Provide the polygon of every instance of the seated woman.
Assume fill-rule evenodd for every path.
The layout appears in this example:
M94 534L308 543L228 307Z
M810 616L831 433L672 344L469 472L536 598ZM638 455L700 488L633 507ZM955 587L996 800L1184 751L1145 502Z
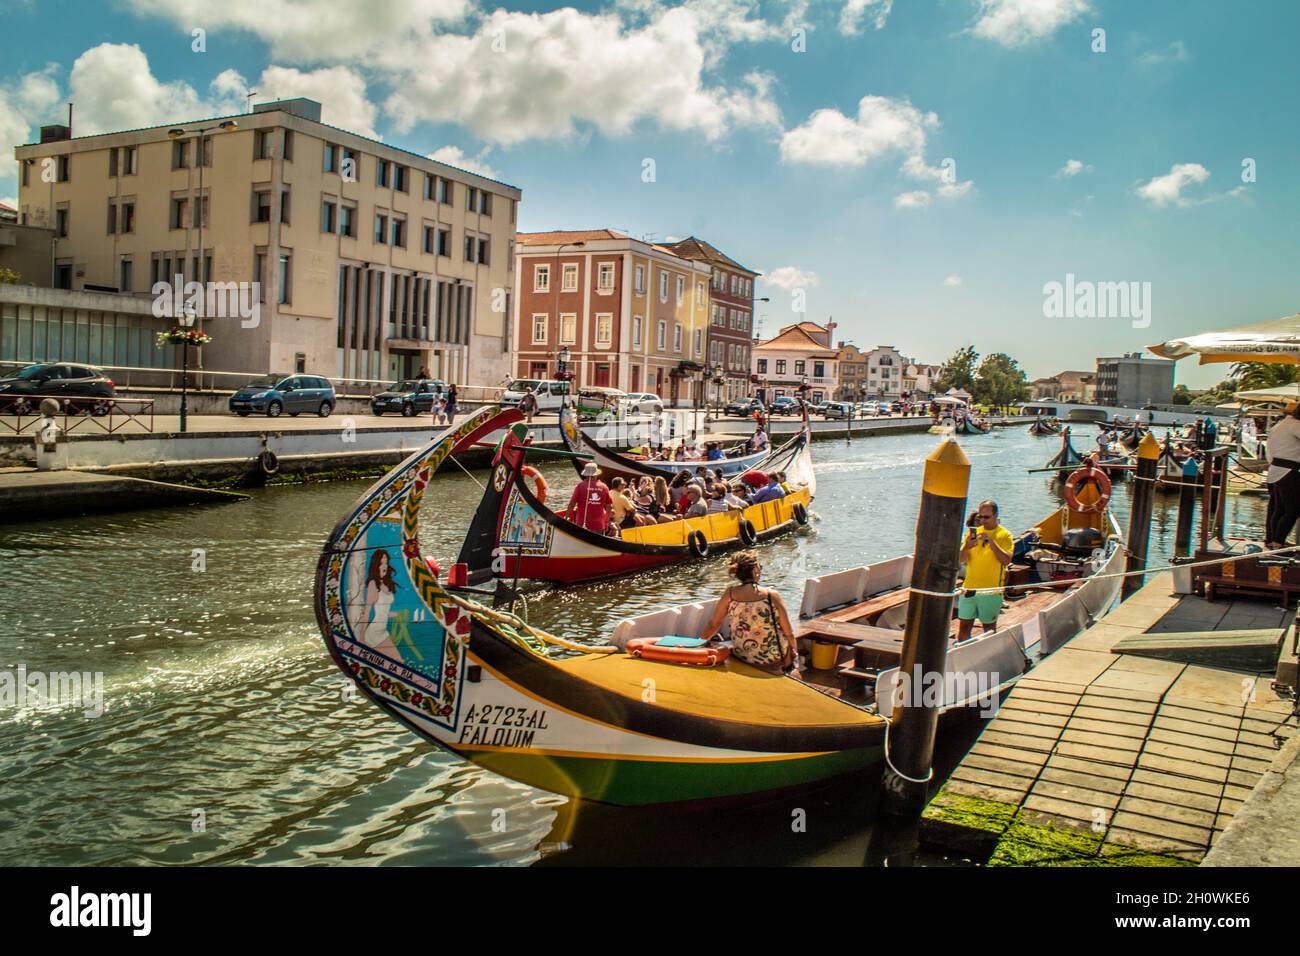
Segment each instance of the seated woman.
M725 456L720 444L716 442L710 442L707 447L706 460L715 461L724 460Z
M638 512L635 504L626 492L626 480L620 476L612 479L609 483L609 490L611 501L613 524L620 528L625 529L635 527L648 523L648 519L642 517Z
M741 551L729 559L729 570L740 583L723 591L701 636L709 639L716 636L725 619L729 622L733 656L752 666L776 674L784 673L797 675L798 661L795 637L787 610L778 592L760 587L762 567L755 551Z
M687 460L684 446L678 445L675 450L672 457L672 461L679 462Z

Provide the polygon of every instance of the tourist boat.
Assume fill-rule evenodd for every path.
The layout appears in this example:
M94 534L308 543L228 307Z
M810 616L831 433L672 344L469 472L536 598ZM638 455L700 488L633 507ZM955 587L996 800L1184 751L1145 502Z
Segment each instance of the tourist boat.
M693 472L701 463L711 468L720 468L726 477L737 476L755 468L761 468L764 460L776 454L771 448L712 461L692 459L683 461L651 460L643 454L614 452L602 446L591 433L582 429L571 409L566 405L559 410L560 437L569 451L594 460L601 469L605 481L617 476L636 483L643 476L672 478L680 471ZM608 422L603 427L626 428L617 422ZM580 474L582 463L574 458L575 467ZM807 411L804 405L804 420L807 427Z
M1036 417L1029 427L1029 434L1037 436L1054 435L1059 434L1062 427L1060 421L1054 417L1046 418Z
M954 422L951 418L945 418L935 422L928 430L929 434L952 436L955 432L956 426Z
M1125 566L1121 530L1093 479L1081 483L1075 501L1052 513L1019 536L1008 575L1010 590L995 631L984 633L977 626L972 637L950 647L942 683L941 713L972 707L995 709L999 697L1037 661L1054 652L1101 616L1119 594L1122 578L1116 576ZM895 708L904 627L911 593L912 558L911 554L814 578L806 581L796 631L818 664L818 644L828 652L819 669L805 668L801 679L888 718ZM617 624L612 641L617 647L662 634L696 634L713 609L713 602L702 602L631 617Z
M1085 459L1073 446L1071 429L1067 424L1061 432L1062 440L1061 448L1053 458L1047 462L1045 468L1055 470L1060 478L1064 479L1072 472L1081 467ZM1125 480L1129 470L1125 456L1106 445L1099 445L1098 449L1088 457L1103 470L1112 481Z
M816 485L811 455L811 434L806 422L804 431L759 465L763 473L784 472L792 491L783 498L749 506L743 509L624 529L618 538L590 531L547 506L543 496L527 485L527 430L518 424L508 431L498 447L491 466L492 481L488 482L456 563L467 565L469 584L477 584L491 577L569 583L588 582L709 556L728 549L750 545L793 530L807 523Z
M1175 443L1171 435L1167 432L1163 442L1157 464L1157 474L1155 488L1156 492L1177 492L1182 488L1184 481L1185 467L1189 461L1194 460L1194 455L1190 450Z
M980 422L968 417L964 418L955 425L954 433L961 435L981 435L990 433L992 430L992 425L987 422Z
M520 419L517 412L488 407L447 430L368 489L329 535L317 566L314 601L319 628L335 662L366 695L400 723L433 743L495 772L534 787L583 799L630 805L709 800L791 789L876 765L882 756L886 722L880 717L792 678L769 674L732 659L717 667L676 666L626 654L592 634L577 640L552 635L512 615L477 603L472 592L446 590L423 554L419 534L421 509L433 475L449 455ZM698 604L693 618L679 612L670 618L674 633L699 633L706 607Z

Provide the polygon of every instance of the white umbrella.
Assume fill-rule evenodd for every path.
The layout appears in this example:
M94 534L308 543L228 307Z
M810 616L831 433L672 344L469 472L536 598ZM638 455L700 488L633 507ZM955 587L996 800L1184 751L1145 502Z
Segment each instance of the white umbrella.
M1300 313L1274 320L1176 339L1148 347L1151 351L1164 358L1176 360L1193 355L1197 355L1200 364L1220 363L1257 362L1280 364L1300 364Z

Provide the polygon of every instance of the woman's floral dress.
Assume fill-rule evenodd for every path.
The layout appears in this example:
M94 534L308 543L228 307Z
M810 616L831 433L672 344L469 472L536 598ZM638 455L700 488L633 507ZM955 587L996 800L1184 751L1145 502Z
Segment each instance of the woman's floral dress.
M765 594L762 598L751 601L738 601L733 598L728 610L733 655L753 666L768 670L781 670L785 655L781 632L770 596Z

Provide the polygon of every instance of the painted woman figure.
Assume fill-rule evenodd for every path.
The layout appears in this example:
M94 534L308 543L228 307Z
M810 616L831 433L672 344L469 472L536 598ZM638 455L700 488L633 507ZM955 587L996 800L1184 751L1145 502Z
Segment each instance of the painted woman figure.
M389 554L385 549L375 550L370 561L366 579L365 608L361 619L365 626L363 641L380 653L400 661L401 657L389 635L389 622L397 584L394 580Z

